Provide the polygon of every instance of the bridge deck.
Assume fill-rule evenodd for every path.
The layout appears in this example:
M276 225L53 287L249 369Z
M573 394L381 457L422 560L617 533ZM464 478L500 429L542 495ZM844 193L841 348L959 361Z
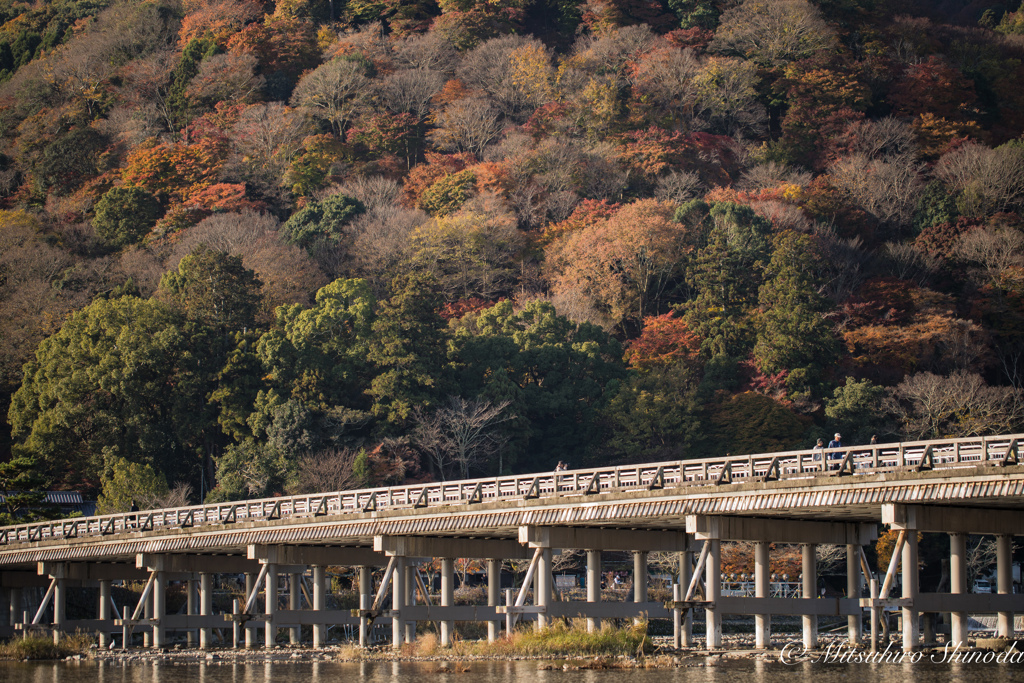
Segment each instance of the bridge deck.
M1024 434L843 448L839 453L799 451L468 480L285 497L80 518L0 528L0 567L13 568L41 561L74 560L111 561L131 559L137 553L173 552L243 554L248 544L285 544L368 546L379 535L414 535L515 539L520 525L608 527L632 529L684 529L686 515L737 515L786 519L855 522L880 522L881 506L886 503L935 505L1014 510L1024 509L1024 466L1018 464L1018 445Z

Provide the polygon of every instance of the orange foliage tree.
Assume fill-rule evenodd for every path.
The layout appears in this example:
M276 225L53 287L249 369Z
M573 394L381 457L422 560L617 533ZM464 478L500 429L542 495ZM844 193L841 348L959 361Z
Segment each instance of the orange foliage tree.
M126 184L140 187L175 202L184 202L194 194L205 189L215 183L227 154L228 146L224 140L206 138L194 144L168 143L150 143L136 148L129 155L122 177Z
M660 316L645 319L642 334L630 343L626 351L625 359L630 366L642 370L683 362L689 365L697 362L700 351L700 338L690 330L685 320L671 312Z
M596 306L620 324L629 320L639 320L656 308L665 289L672 280L680 274L684 259L694 246L688 242L685 227L673 220L675 205L651 199L638 201L624 207L608 220L570 234L552 244L547 251L547 259L552 271L553 288L558 292L576 291L590 297Z

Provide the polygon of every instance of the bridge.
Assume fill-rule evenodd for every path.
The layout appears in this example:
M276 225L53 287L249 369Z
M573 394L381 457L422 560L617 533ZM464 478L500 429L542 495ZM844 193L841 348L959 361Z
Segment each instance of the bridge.
M846 616L849 642L878 645L881 615L894 610L901 614L903 650L910 651L934 640L934 614L950 614L949 641L966 646L968 613L996 613L999 636L1014 636L1014 614L1024 612L1024 595L1012 594L1012 537L1024 534L1024 467L1018 454L1024 434L1007 435L858 446L830 452L808 450L565 471L272 498L51 521L0 528L0 585L8 610L0 610L0 628L9 633L42 628L54 634L82 629L96 631L104 648L119 634L124 645L140 630L152 647L163 647L172 631L187 631L202 648L213 647L215 634L247 647L272 646L284 628L291 643L301 642L303 626L311 626L313 648L325 646L328 626L350 625L365 646L371 624L389 624L394 648L414 638L416 621L439 621L442 645L450 644L456 622L485 622L492 641L522 618L534 619L540 628L561 617L585 618L589 629L599 628L602 618L672 618L677 647L696 647L691 618L696 609L705 611L704 648L722 648L722 614L754 614L756 647L770 646L772 615L800 615L804 645L816 647L819 616ZM950 593L929 593L919 590L918 532L945 532L950 538ZM997 547L997 593L977 595L966 591L968 534L994 534ZM750 540L755 546L754 595L732 595L722 587L721 542ZM587 601L556 601L552 575L553 554L563 549L586 550ZM633 602L601 602L601 551L633 552ZM772 596L769 565L771 543L800 544L802 563L800 596ZM820 544L846 546L846 596L819 599L815 548ZM488 605L455 605L455 561L460 558L486 559ZM360 608L355 610L327 610L327 567L353 567L359 576ZM679 553L672 601L648 600L647 554L657 551ZM245 594L229 612L213 613L213 579L227 574L245 576ZM75 585L99 589L95 619L69 620L66 615L67 590ZM871 568L863 547L876 539L880 521L899 533L889 565ZM421 558L441 559L440 605L431 604L418 564ZM112 581L146 582L137 605L118 609L111 601ZM518 559L527 567L521 590L500 592L501 561ZM167 582L186 582L187 614L167 614ZM375 592L371 572L383 567L383 580Z

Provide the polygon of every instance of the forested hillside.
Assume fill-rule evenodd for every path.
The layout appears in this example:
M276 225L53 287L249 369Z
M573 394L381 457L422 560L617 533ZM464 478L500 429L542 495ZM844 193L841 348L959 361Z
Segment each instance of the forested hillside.
M550 468L808 447L839 430L846 444L1021 430L1024 415L1024 11L1017 0L922 2L863 0L68 0L31 4L0 1L0 392L9 419L0 456L0 489L45 485L99 494L103 511L124 508L133 494L145 503L234 498Z

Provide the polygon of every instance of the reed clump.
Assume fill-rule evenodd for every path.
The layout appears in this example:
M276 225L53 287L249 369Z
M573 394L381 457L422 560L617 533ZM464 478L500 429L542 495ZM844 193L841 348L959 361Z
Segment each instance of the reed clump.
M536 632L532 627L514 631L511 635L492 643L460 641L454 644L453 648L458 654L513 657L584 657L625 655L630 656L641 656L653 651L653 645L647 635L647 622L643 621L621 628L616 628L607 624L593 633L587 633L585 621L579 620L570 624L558 623Z
M55 645L51 636L33 635L23 638L15 638L5 643L0 643L0 660L47 660L62 659L69 656L86 654L95 641L90 634L78 633L63 635Z

